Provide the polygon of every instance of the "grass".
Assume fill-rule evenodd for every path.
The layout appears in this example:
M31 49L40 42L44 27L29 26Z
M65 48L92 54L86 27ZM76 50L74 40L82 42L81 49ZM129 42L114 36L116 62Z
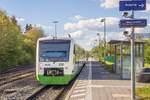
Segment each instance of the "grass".
M144 65L145 68L150 68L150 64L146 63Z
M144 86L146 87L138 88L137 87L136 92L137 96L141 99L139 100L150 100L150 86Z

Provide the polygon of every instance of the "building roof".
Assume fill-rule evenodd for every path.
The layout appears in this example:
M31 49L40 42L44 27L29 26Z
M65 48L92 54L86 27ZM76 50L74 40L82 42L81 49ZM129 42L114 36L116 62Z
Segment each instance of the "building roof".
M107 43L112 44L122 44L120 43L126 44L130 44L130 41L128 40L111 40ZM135 44L144 44L146 42L142 41L135 41Z

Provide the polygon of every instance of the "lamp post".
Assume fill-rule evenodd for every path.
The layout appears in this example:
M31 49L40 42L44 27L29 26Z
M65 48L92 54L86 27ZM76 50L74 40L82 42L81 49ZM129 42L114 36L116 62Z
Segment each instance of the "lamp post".
M55 35L54 35L56 39L57 37L57 25L58 21L53 21L53 22L55 26Z
M98 61L99 59L99 49L98 51L97 46L98 40L96 38L93 43L93 47L94 45L96 55L94 56L98 57Z
M100 33L97 33L99 45L99 54L98 52L99 56L99 62L100 60L100 56L101 58L100 51Z
M104 24L104 61L105 63L106 51L106 18L104 18L100 20L102 21L101 22L105 23Z

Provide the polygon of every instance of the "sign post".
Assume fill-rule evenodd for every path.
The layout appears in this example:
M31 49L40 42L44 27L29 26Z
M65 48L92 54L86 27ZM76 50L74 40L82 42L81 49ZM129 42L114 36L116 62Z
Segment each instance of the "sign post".
M135 100L136 99L135 96L135 64L134 51L135 53L134 48L134 42L135 36L134 31L134 27L132 27L131 37L130 42L131 40L131 88L132 86L131 91L131 100ZM132 11L132 19L134 19L134 11Z
M120 28L129 28L133 26L136 27L146 27L147 25L147 20L145 19L135 19L131 20L132 19L128 20L120 20L120 25L119 23Z
M130 11L135 10L133 11L138 10L145 10L146 8L146 0L134 0L132 1L120 1L119 4L120 5L119 10L122 11Z
M127 1L123 0L125 1L120 1L119 4L119 10L122 11L132 11L132 13L130 17L132 19L128 20L120 20L120 24L119 24L121 28L130 28L130 26L132 30L130 38L131 46L131 100L135 100L136 99L135 94L135 64L134 51L135 53L134 49L134 45L135 37L134 28L137 27L145 27L147 25L147 21L146 19L142 19L136 20L134 18L134 11L145 10L146 8L146 0L135 0Z

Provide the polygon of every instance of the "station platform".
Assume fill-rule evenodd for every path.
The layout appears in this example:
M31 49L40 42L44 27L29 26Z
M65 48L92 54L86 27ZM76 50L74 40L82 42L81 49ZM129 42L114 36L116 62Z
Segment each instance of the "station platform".
M81 73L78 77L73 86L66 97L66 99L64 100L130 100L130 80L120 80L120 78L118 75L111 73L105 69L105 67L97 61L89 61L83 69Z

